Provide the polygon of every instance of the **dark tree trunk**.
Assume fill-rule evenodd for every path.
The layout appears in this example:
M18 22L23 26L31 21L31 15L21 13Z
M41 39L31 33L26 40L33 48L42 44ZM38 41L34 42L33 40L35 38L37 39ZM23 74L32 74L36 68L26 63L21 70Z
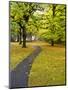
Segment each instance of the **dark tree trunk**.
M26 29L24 25L23 27L23 43L22 47L26 48Z
M19 44L23 43L22 42L21 38L22 34L21 29L22 29L21 22L18 22L19 26L20 26L19 37Z
M55 13L56 5L53 5L53 19L55 15Z
M20 28L19 37L19 44L21 44L22 43L21 38L21 30Z
M55 16L55 13L56 5L53 5L53 10L52 8L53 12L53 20ZM54 46L54 41L55 40L51 39L51 46ZM55 26L53 24L53 28L52 32L54 35Z
M52 38L51 42L51 46L54 46L54 40Z
M23 29L23 46L22 47L26 48L26 29L25 24L22 29ZM26 23L27 23L29 19L29 15L24 15L23 17Z

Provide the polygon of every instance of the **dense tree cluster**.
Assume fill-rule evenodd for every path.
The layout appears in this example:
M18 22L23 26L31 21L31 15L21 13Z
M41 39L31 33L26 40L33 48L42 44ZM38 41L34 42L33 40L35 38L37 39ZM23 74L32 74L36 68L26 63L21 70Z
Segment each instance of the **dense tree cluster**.
M49 8L47 12L46 11L43 17L43 21L46 22L44 23L46 32L45 31L42 35L41 33L41 38L43 38L51 43L52 47L54 44L55 43L65 43L65 32L66 28L65 30L66 25L65 20L66 20L65 9L66 11L66 6L64 5L49 5ZM46 21L44 21L44 20L45 20Z
M54 43L64 43L65 41L65 32L66 28L65 30L66 24L65 22L66 18L65 12L66 10L66 6L64 5L50 4L46 4L30 3L14 2L10 2L10 23L11 37L11 41L15 41L15 40L19 42L19 44L22 44L23 41L23 43L22 47L26 47L26 38L29 34L30 38L31 42L32 41L32 37L33 35L37 37L38 37L39 40L44 40L49 42L49 44L50 42L53 47Z

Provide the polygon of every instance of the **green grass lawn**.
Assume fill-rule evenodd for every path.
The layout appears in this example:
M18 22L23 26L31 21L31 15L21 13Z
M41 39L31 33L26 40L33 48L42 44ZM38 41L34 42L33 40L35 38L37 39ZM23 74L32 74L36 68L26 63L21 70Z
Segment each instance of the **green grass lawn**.
M65 48L64 47L60 45L56 45L53 47L47 44L43 43L34 43L34 45L37 44L35 45L39 44L41 47L42 48L42 52L38 55L34 61L34 64L33 62L32 66L29 76L28 85L29 87L32 86L30 87L35 86L41 86L56 85L61 85L59 84L64 85L65 83Z
M22 61L25 59L23 58L26 58L29 54L33 52L34 48L31 46L36 45L37 45L41 47L42 49L42 50L38 56L37 56L32 65L32 66L29 76L28 81L28 85L29 87L36 86L41 86L56 85L63 84L64 86L65 82L65 47L64 47L61 45L56 45L53 47L46 43L42 42L33 42L29 43L28 41L27 46L29 47L25 48L21 48L21 47L22 46L17 43L11 43L10 46L10 68L13 69Z
M26 58L29 54L33 52L34 48L31 48L33 47L29 45L27 48L22 48L20 44L19 46L19 43L11 43L10 46L10 69L14 69L20 62L24 60L24 58Z

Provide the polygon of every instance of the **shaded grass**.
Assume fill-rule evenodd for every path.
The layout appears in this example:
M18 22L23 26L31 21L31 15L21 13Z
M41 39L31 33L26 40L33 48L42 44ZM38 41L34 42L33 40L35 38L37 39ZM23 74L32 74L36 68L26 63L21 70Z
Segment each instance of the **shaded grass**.
M20 62L24 60L24 58L26 58L29 54L33 52L34 48L33 50L32 46L29 45L27 48L22 48L21 45L20 45L17 43L11 43L10 46L10 69L14 69Z
M39 45L41 46L42 50L42 52L38 55L33 64L32 67L31 71L29 75L28 84L29 87L36 86L41 86L56 85L64 85L65 83L65 48L64 47L60 45L56 45L53 47L49 45L44 43L42 45L40 41Z

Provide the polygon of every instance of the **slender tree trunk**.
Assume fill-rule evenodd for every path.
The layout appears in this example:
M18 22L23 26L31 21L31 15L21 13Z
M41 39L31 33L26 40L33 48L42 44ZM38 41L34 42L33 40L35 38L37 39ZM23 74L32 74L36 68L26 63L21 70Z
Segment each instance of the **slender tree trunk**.
M32 43L32 33L30 33L30 40Z
M54 40L52 38L51 42L51 46L54 46Z
M32 34L31 36L31 43L32 41Z
M23 43L22 47L26 48L26 29L24 25L23 27Z
M53 10L52 8L53 14L53 21L55 16L55 12L56 6L54 5L52 5L53 7L52 6ZM51 46L54 46L54 41L55 40L51 39ZM53 28L52 32L54 35L55 26L53 24Z
M19 42L19 32L17 35L17 42Z
M22 43L21 38L21 30L20 28L19 37L19 44L21 44Z
M56 5L53 5L53 19L55 15L55 13Z

